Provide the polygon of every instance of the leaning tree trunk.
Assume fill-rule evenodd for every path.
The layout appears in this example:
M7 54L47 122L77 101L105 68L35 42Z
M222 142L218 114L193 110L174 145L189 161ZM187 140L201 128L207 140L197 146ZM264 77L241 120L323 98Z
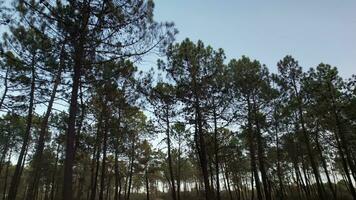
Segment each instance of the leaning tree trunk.
M6 72L4 80L4 89L3 94L0 100L0 111L1 109L7 94L8 90L8 81L9 69L7 69Z
M337 198L336 193L332 184L329 173L327 168L327 164L324 158L323 154L323 150L319 141L319 137L318 133L319 129L318 131L317 129L316 136L315 140L317 148L321 161L322 166L324 170L328 183L330 190L332 194L333 199L336 200Z
M22 145L17 162L16 168L12 178L11 184L9 189L9 193L8 200L15 200L18 192L17 192L21 177L22 171L22 164L24 160L25 154L27 150L28 145L30 138L32 123L34 104L35 83L36 79L35 68L35 62L36 56L37 55L33 54L31 64L31 74L32 74L30 91L29 108L27 117L26 128L24 136Z
M347 141L342 131L342 124L340 120L339 116L337 112L336 101L333 93L331 88L331 84L329 82L328 87L329 91L331 95L332 112L334 116L334 118L336 125L336 130L334 133L335 138L338 150L341 160L341 161L346 177L351 194L353 197L353 199L356 199L356 191L352 181L351 176L349 172L349 166L352 174L353 174L354 180L356 180L356 167L353 163L350 153Z
M308 155L309 159L316 182L317 190L319 198L324 199L324 195L323 188L321 181L320 175L315 159L314 154L313 154L310 140L309 136L305 127L305 124L303 115L301 107L299 107L299 115L302 128L303 135L305 144L306 144L307 150Z
M296 84L295 85L295 80L293 80L293 86L294 92L296 96L298 105L297 109L298 119L300 123L302 128L302 132L304 143L306 144L308 157L310 162L315 179L319 198L324 199L324 192L323 192L321 180L320 175L314 155L312 151L312 147L308 132L305 126L305 122L304 117L302 105L303 103Z
M51 114L53 105L57 91L57 89L60 83L62 70L64 66L64 44L61 51L60 65L56 75L54 79L54 84L52 92L47 109L47 110L41 124L38 142L35 154L33 160L34 164L32 176L30 179L29 189L27 195L26 199L29 200L33 200L35 196L36 192L38 188L39 180L40 179L42 170L41 169L43 160L42 157L44 149L45 141L45 136L47 132L47 130L49 118Z

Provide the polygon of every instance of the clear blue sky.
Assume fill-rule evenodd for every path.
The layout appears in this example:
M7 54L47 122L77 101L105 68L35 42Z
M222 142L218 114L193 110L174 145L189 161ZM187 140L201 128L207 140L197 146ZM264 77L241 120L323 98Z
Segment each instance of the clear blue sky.
M201 39L205 44L209 44L215 48L223 48L228 59L241 57L243 54L259 60L275 72L277 62L287 54L294 56L305 69L315 66L321 62L327 63L338 67L341 75L346 78L352 74L356 74L356 0L267 0L155 0L155 17L157 21L174 21L179 31L177 42L187 37L195 41Z

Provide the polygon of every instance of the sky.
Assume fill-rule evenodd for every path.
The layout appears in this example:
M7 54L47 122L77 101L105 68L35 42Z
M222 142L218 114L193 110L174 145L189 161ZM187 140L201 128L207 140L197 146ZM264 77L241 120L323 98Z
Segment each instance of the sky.
M298 60L301 66L306 70L317 65L322 62L338 67L342 77L347 78L356 73L356 0L297 0L270 0L266 1L260 0L156 0L154 13L156 21L169 21L174 22L178 30L177 41L181 41L187 37L194 41L201 40L207 45L211 45L215 49L220 48L224 49L228 60L232 58L239 58L243 55L256 59L269 67L272 72L276 72L276 63L286 55L291 55Z

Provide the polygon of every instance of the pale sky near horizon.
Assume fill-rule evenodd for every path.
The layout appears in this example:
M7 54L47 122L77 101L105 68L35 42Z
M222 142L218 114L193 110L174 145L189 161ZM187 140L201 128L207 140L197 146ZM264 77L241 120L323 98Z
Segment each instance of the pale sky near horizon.
M347 78L356 73L356 0L315 0L311 1L305 0L294 1L290 0L272 0L266 1L252 0L155 0L155 20L160 21L173 21L178 30L177 41L180 41L187 37L194 41L199 39L215 48L224 48L228 60L232 58L240 58L243 54L266 64L274 73L276 69L276 63L286 55L291 55L298 60L301 66L306 70L317 65L322 62L337 66L342 76Z

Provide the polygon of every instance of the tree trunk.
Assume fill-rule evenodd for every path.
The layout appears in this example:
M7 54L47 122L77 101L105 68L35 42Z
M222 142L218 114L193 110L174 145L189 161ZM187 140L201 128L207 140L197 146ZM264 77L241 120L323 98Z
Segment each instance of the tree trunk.
M96 146L97 150L96 155L96 162L95 173L92 185L91 186L91 194L90 198L91 200L95 200L96 196L97 188L97 181L99 172L100 162L100 158L101 142L100 137L101 139L101 133L100 135L102 120L102 115L101 117L100 115L97 129L96 142Z
M58 86L60 83L62 70L64 66L64 46L63 44L61 52L60 65L56 75L54 78L54 83L52 91L46 112L40 127L40 130L38 142L35 154L34 155L33 161L34 163L34 167L31 180L30 181L29 188L26 199L29 200L33 200L35 196L36 191L38 188L39 181L41 177L41 173L42 161L43 163L42 157L44 149L45 141L45 136L47 132L48 123L50 115L51 115L52 109L56 94Z
M130 198L131 186L132 182L133 170L134 159L135 153L135 142L133 137L132 145L131 160L130 164L130 168L128 180L128 186L127 193L125 199L125 200L129 200Z
M167 148L168 162L170 178L170 182L172 193L172 198L173 200L177 200L176 192L175 181L173 171L173 166L171 154L171 146L170 129L169 113L169 109L167 105L165 107L165 114L166 120L165 118L166 124L166 128L167 144Z
M6 165L5 174L4 181L3 196L2 200L6 200L7 183L8 182L9 168L11 164L11 161L12 149L9 154L8 160Z
M230 183L229 174L226 170L225 168L225 174L226 186L229 194L230 200L233 200L232 191L231 190Z
M197 117L198 133L198 137L200 153L199 157L201 169L202 169L203 178L205 190L205 194L206 200L208 200L212 199L212 194L209 181L208 162L207 158L206 147L205 137L204 136L202 124L202 118L199 104L197 101L195 104L196 113Z
M145 172L145 176L146 190L146 200L150 200L149 181L148 177L147 168Z
M216 192L217 200L221 200L220 189L219 166L219 143L218 138L217 121L217 115L215 105L214 106L213 110L214 126L214 147L215 161L215 165L216 183Z
M347 180L350 190L351 194L355 200L356 200L356 191L352 181L351 178L349 171L349 166L354 178L355 181L356 179L356 167L353 163L352 158L351 160L350 150L348 146L347 140L344 135L342 131L342 126L337 110L335 97L333 91L332 93L331 83L329 83L328 86L329 91L331 96L332 104L332 113L333 111L334 118L336 125L336 131L334 132L335 138L342 164Z
M328 183L330 190L332 194L333 199L335 200L337 199L336 194L336 193L332 184L327 167L327 165L323 155L323 151L319 141L318 130L317 131L315 140L317 147L317 148L322 164L322 166L324 170Z
M262 200L262 195L259 178L258 171L257 171L255 147L253 133L254 132L252 126L252 108L251 103L249 98L247 101L248 111L247 115L248 125L248 141L250 150L251 168L252 172L254 175L256 186L258 200Z
M9 131L8 130L7 135L8 136L4 137L8 139L8 142L5 143L1 157L0 162L0 176L3 168L4 164L5 165L4 161L5 163L6 156L8 152L9 147L11 139L11 131Z
M119 198L119 186L120 176L119 171L118 154L118 147L116 147L115 150L115 155L114 159L115 159L114 163L115 177L115 185L114 200L118 200Z
M66 135L66 146L65 150L64 171L62 198L64 200L73 200L73 170L75 155L75 149L76 131L75 131L78 102L78 92L81 78L81 74L84 62L85 56L85 50L84 45L87 39L86 32L87 34L87 30L89 15L89 9L86 8L88 7L87 2L82 4L81 13L82 17L80 23L78 24L79 28L77 31L71 30L71 41L74 47L73 65L73 69L74 73L72 77L72 90L69 108L68 129ZM70 1L71 6L75 9L75 1Z
M93 147L92 159L91 164L91 170L90 183L87 190L87 198L85 199L89 200L90 198L90 193L94 183L95 170L96 162L97 145L96 142Z
M55 178L57 174L57 169L59 158L60 144L58 143L56 154L56 158L54 168L54 170L51 181L51 186L50 199L53 200L54 200L55 194Z
M255 101L254 99L253 101L254 107L253 112L254 110L254 116L256 128L257 149L257 151L259 164L259 168L261 175L263 185L264 189L265 198L266 200L270 200L271 198L271 194L269 190L268 181L267 175L265 167L264 154L264 149L262 141L262 135L261 131L260 126L258 115L258 106Z
M303 103L300 95L298 91L297 86L295 83L295 80L293 80L293 87L295 94L297 98L298 108L297 112L302 129L303 137L305 145L306 143L308 157L312 168L313 173L315 177L317 187L318 195L320 199L324 199L324 195L322 187L322 183L319 181L321 180L319 171L315 160L314 155L312 151L312 148L310 140L309 135L305 126L305 124L302 106Z
M205 190L205 194L206 200L209 200L213 198L213 197L210 186L209 180L208 163L206 149L206 145L203 128L203 120L201 108L199 103L201 95L200 96L201 88L197 85L196 69L195 67L191 67L193 68L191 73L192 83L192 90L194 94L194 102L193 106L195 113L195 131L197 143L198 156L199 158L200 165L202 172Z
M177 168L177 200L181 200L181 138L179 134L178 139L178 151Z
M105 183L106 173L106 163L107 145L108 123L109 123L107 118L106 121L104 130L103 134L103 156L102 163L101 174L100 191L99 196L99 200L104 200Z
M3 94L0 101L0 111L1 109L7 94L8 90L8 79L9 69L7 69L6 72L4 80L4 89Z
M282 174L280 160L281 160L279 144L278 127L277 122L275 122L275 126L276 142L277 160L277 173L279 185L279 194L277 194L280 200L284 200L285 197L284 192L285 192L284 187Z
M14 174L13 175L11 183L9 190L9 193L8 200L15 200L18 192L18 185L19 185L22 173L22 165L28 145L30 138L32 123L34 104L35 82L36 78L35 69L35 61L36 57L33 53L31 64L31 72L32 76L31 81L30 98L29 103L29 108L27 117L26 128L22 145L18 159Z
M80 82L82 63L82 58L84 54L84 50L83 47L77 47L75 53L75 62L72 87L72 92L71 96L69 109L68 128L66 136L66 144L65 153L64 170L63 189L63 193L62 200L73 200L73 192L72 188L73 182L73 171L75 151L75 142L76 136L75 125L76 123L78 91Z

